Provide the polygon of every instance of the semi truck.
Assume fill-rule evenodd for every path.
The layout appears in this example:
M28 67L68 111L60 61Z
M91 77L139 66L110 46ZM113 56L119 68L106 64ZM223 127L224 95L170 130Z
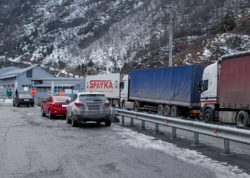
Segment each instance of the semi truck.
M200 92L201 92L201 104L200 117L209 122L218 121L222 123L226 123L235 124L239 127L246 127L250 125L249 115L250 113L250 55L250 51L248 52L240 53L223 56L221 60L210 65L205 68L202 79L202 83L197 84Z
M105 94L106 97L109 101L112 107L113 106L119 105L120 97L120 84L121 74L119 73L111 73L113 74L98 75L86 76L86 80L85 89L86 92L99 92Z
M146 69L136 70L132 70L129 75L124 76L120 86L121 90L120 107L130 109L137 111L141 109L153 111L157 111L161 115L169 116L198 117L200 116L200 96L198 83L202 81L202 76L205 66L197 65L188 65L184 66L180 66L160 68Z

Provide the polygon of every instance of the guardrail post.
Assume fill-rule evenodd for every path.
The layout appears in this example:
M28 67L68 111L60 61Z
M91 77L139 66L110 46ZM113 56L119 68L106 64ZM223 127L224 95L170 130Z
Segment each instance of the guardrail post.
M155 134L158 134L159 132L159 124L155 124Z
M176 128L173 127L172 130L171 139L176 139L177 137L176 132Z
M224 139L224 153L222 153L226 155L230 154L230 141L226 139Z
M142 124L141 129L145 129L145 121L142 120Z
M135 119L131 118L130 125L133 126L134 126L134 120Z
M124 116L122 116L122 125L124 125Z
M194 146L198 146L199 144L199 133L194 132L194 140L193 144Z

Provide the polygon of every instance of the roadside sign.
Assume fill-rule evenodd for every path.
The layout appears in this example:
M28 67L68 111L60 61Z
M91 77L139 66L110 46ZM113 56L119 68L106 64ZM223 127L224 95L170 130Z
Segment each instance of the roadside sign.
M32 89L31 93L33 94L33 95L37 93L36 89Z
M24 91L28 91L28 87L24 87Z
M63 96L66 94L64 93L66 92L62 91L59 93Z

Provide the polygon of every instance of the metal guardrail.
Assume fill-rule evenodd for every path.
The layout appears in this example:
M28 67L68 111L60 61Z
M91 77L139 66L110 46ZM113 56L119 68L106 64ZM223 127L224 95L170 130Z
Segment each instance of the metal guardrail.
M199 134L201 134L219 138L224 139L224 154L230 154L230 140L233 141L246 144L250 144L250 131L248 130L239 129L230 127L210 124L194 121L189 121L178 118L162 116L150 114L131 111L120 109L116 109L117 113L118 114L122 116L122 125L124 125L124 117L128 117L131 118L130 125L134 125L134 119L142 120L142 124L141 128L145 130L145 122L155 123L155 133L159 133L159 125L168 126L168 127L172 127L172 131L171 138L174 139L177 137L176 133L176 129L186 130L187 131L194 132L194 140L193 145L198 147L199 143Z

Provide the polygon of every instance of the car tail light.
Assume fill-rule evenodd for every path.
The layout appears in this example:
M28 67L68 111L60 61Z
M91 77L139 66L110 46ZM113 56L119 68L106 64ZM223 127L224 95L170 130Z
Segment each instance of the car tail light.
M19 99L19 101L22 101L22 99Z
M30 100L33 101L34 101L34 99Z
M78 107L85 106L83 105L85 104L76 102L74 103L76 107Z
M105 106L110 106L110 102L106 102L108 103L104 103Z
M58 104L55 104L52 106L57 107L58 107Z

